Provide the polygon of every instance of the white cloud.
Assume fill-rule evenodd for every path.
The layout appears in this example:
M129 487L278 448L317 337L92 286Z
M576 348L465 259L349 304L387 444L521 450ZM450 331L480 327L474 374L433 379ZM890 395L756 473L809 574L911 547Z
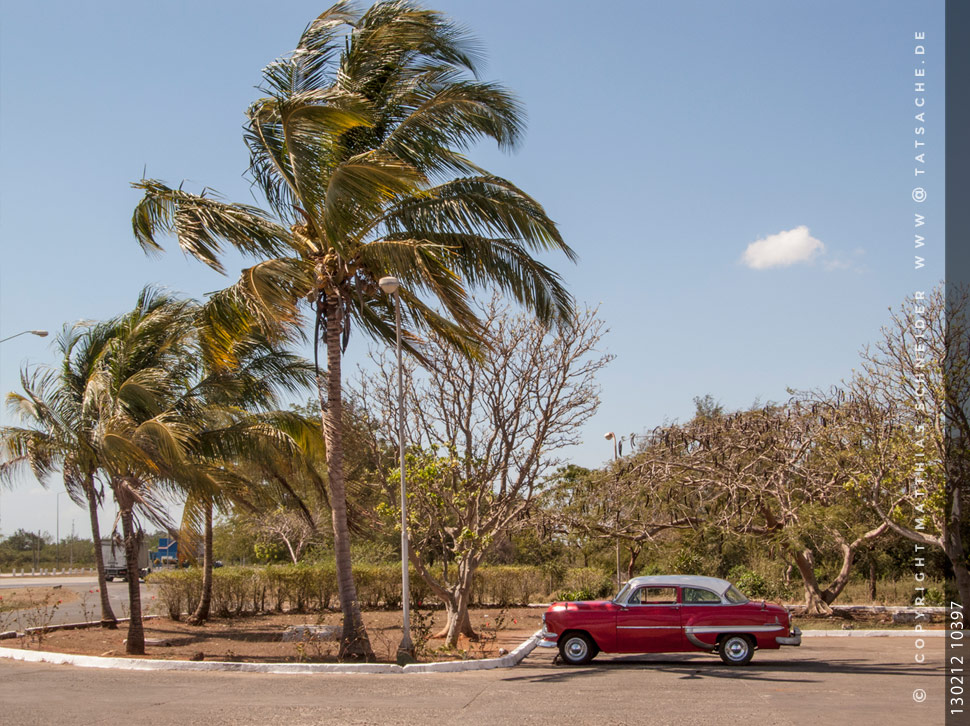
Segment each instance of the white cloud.
M825 247L821 241L811 236L808 228L803 225L790 230L780 232L755 241L748 245L742 258L743 264L752 269L764 269L789 266L801 262L810 262L818 255L824 253Z

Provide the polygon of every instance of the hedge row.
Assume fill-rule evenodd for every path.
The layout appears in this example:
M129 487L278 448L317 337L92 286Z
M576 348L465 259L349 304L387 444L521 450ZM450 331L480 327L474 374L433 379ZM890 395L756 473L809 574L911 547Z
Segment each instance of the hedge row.
M312 564L224 567L213 571L212 613L221 617L245 613L292 610L301 612L339 608L336 571L333 563ZM564 593L582 593L590 597L605 595L611 588L610 577L597 569L581 568L552 572L545 568L525 566L486 566L476 570L471 603L476 606L513 606L560 597ZM401 568L395 565L356 565L353 569L359 599L363 608L398 608L401 603ZM158 599L174 619L196 607L201 593L201 569L193 568L185 570L166 570L152 573L147 581L158 587ZM410 573L411 600L416 605L439 605L425 581L412 569Z

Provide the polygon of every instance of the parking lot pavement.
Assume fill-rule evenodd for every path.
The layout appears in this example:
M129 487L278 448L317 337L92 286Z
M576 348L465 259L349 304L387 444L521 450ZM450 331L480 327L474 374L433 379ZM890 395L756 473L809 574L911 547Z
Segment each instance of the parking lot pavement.
M840 724L891 726L898 724L930 726L943 723L942 639L926 640L924 665L914 663L915 638L824 639L780 651L758 652L749 667L731 668L711 656L598 657L591 665L576 668L553 665L554 651L538 649L517 668L452 674L396 675L323 675L307 676L219 673L130 672L18 663L0 659L0 721L12 724L182 724L205 720L208 726L227 724L497 724L726 724L752 719L763 725ZM917 688L927 691L926 701L916 704L912 694Z

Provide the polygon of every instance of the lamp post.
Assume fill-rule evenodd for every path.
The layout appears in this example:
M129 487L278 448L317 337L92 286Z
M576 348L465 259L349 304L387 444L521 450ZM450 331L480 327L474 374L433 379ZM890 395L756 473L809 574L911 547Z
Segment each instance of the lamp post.
M55 529L56 533L55 548L55 573L59 568L59 498L62 492L56 492L56 524Z
M48 331L44 330L26 330L16 334L0 339L0 343L2 343L25 334L31 334L40 337L45 337L48 335Z
M409 617L410 599L408 556L408 541L404 433L405 424L402 355L401 307L399 294L400 282L396 277L384 277L379 280L379 285L384 292L394 297L396 326L396 343L398 382L398 402L399 420L398 425L400 465L401 546L402 558L402 590L403 634L397 653L398 664L413 662L415 655L414 647L411 637Z
M617 589L618 593L621 586L620 571L620 555L619 538L618 533L615 539L616 559L616 571ZM613 441L614 464L618 459L618 452L617 439L614 432L607 432L604 436L605 439ZM616 526L618 530L620 512L618 502L617 504L616 515Z

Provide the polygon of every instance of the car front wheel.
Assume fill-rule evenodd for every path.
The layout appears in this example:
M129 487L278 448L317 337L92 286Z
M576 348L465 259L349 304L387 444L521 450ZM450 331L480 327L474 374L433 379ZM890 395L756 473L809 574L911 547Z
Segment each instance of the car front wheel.
M718 649L719 654L723 662L729 665L735 666L739 666L748 664L752 658L754 650L752 642L747 636L741 635L730 635L721 640Z
M589 636L583 633L572 633L559 641L559 648L561 656L564 662L571 665L582 665L588 663L595 656L597 648Z

